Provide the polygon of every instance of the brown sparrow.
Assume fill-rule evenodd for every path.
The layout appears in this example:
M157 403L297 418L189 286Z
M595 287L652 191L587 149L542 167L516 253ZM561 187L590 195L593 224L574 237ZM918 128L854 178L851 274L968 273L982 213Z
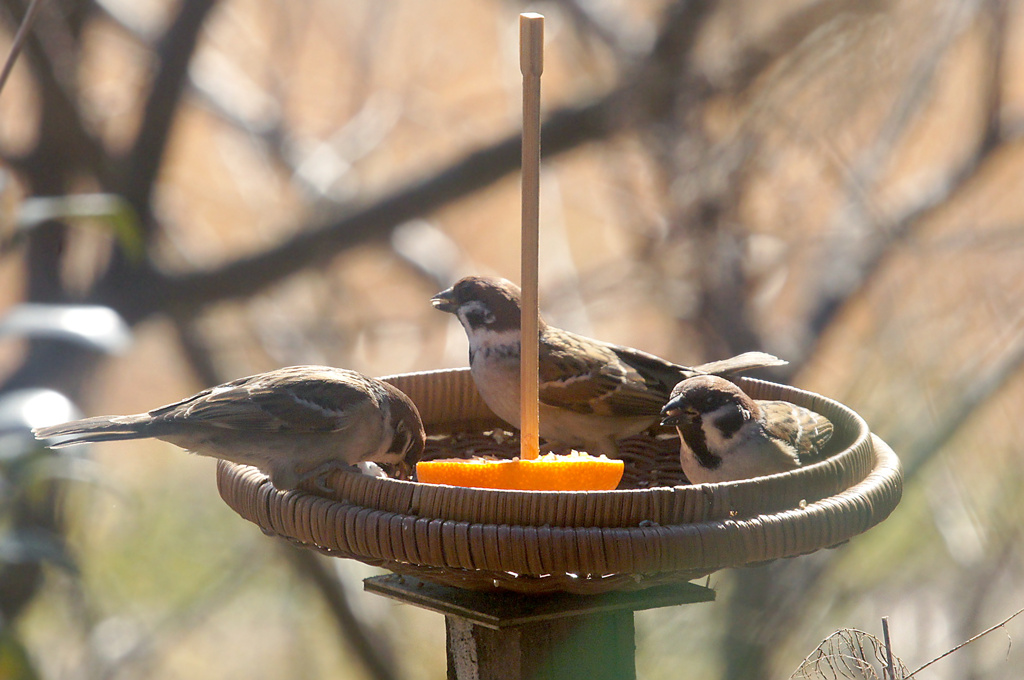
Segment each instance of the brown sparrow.
M785 401L754 400L733 383L717 376L703 375L685 379L673 389L672 397L662 410L662 425L675 426L680 434L680 462L684 473L692 484L731 481L783 472L797 468L819 456L833 432L833 425L827 418L813 411Z
M613 457L617 452L616 440L639 433L658 422L659 414L672 389L681 380L701 373L727 373L787 363L771 355L755 352L692 368L674 364L647 353L585 337L539 322L539 387L540 435L547 441ZM456 315L468 335L471 372L480 395L495 414L515 427L520 427L520 288L505 279L469 276L430 299L435 308Z
M416 406L403 392L388 384L350 370L321 366L295 366L242 378L203 391L187 399L140 414L124 416L100 416L32 430L37 439L54 439L48 446L56 448L82 443L156 437L198 454L256 467L268 474L275 487L284 490L296 488L301 481L313 480L322 485L323 476L331 470L371 462L394 465L406 478L425 447L425 432Z

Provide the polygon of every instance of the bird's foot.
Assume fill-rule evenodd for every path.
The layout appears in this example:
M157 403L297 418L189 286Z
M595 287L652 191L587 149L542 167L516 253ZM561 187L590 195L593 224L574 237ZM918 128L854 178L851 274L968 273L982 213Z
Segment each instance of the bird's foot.
M332 472L340 470L344 470L357 473L362 472L361 468L357 465L352 465L339 461L328 461L302 474L299 481L308 482L316 491L322 495L332 495L336 493L336 488L327 482Z

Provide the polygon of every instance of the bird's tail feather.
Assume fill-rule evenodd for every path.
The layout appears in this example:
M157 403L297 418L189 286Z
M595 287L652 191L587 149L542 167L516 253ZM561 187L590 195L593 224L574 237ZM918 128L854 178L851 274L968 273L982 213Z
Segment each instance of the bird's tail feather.
M750 351L727 359L706 363L692 368L696 371L713 375L727 375L758 368L786 365L788 362L768 353L756 351Z
M33 428L36 439L56 439L46 444L51 448L58 448L83 443L125 440L149 436L142 431L149 418L147 414L124 416L100 416L49 426Z

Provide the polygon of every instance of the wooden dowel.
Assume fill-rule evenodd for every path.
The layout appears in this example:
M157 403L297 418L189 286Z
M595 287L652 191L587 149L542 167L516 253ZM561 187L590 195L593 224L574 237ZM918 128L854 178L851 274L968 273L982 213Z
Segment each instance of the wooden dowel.
M540 138L540 79L543 69L543 38L544 16L533 13L522 13L520 17L520 63L523 79L522 188L521 284L522 288L521 347L521 406L520 411L521 445L520 457L525 460L538 458L539 453L539 418L538 403L539 381L538 338L539 300L538 295Z
M893 663L893 656L890 638L888 616L882 618L883 639L886 657L886 663L885 680L896 680L895 669Z

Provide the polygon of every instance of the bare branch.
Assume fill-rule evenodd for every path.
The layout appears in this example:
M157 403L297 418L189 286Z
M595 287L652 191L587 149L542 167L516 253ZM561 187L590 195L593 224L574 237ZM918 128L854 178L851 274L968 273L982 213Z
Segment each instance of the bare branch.
M993 38L989 43L989 71L984 98L987 104L986 126L973 153L952 171L939 189L923 196L918 204L908 209L895 221L887 225L878 225L880 234L873 239L857 262L848 262L856 266L849 276L837 277L833 267L824 267L826 281L833 282L820 288L823 292L809 315L807 336L815 345L828 326L852 300L858 299L875 274L887 264L897 245L909 238L935 213L954 200L959 192L966 189L1006 139L1000 120L1002 82L1004 74L1003 56L1006 38L1005 22L1000 19L1004 10L1002 0L995 0L989 7L992 12L990 24ZM931 83L940 54L929 54L919 66L914 80L918 85L905 93L903 106L898 106L882 137L890 148L896 134L904 129L911 117L911 111L924 95L926 81ZM874 174L872 167L878 168L879 160L873 160L852 173L848 183L851 197L860 193L855 187L864 186ZM804 358L814 354L813 345L804 352ZM790 368L794 373L799 370L799 362L793 362ZM868 152L868 160L877 156L879 152ZM941 43L943 50L948 46L950 39ZM825 255L829 261L835 260L835 255Z
M231 262L218 269L168 277L153 271L136 273L138 285L108 287L100 298L116 307L131 323L171 308L181 313L223 300L247 297L306 267L325 265L338 253L359 243L386 240L396 226L479 190L517 170L520 162L520 139L517 132L454 163L432 175L406 185L365 206L355 208L298 231L296 235L276 247L250 257ZM708 3L683 3L672 7L649 57L624 78L620 87L588 103L555 111L544 122L542 144L547 159L592 140L603 139L646 115L654 115L666 105L672 91L677 91L680 62L695 42L701 17L711 8ZM756 50L747 56L759 55L758 66L742 63L739 68L751 79L772 63L763 57L768 50ZM788 31L785 39L795 41L814 27L804 22L802 31ZM638 102L646 113L635 114Z
M1024 613L1024 608L1018 610L1005 619L965 641L932 660L926 663L910 674L907 678L912 678L926 668L940 660L956 652L966 646L994 631L1002 628L1016 617Z
M340 252L359 243L386 240L396 226L483 188L518 169L520 161L520 140L518 133L484 149L472 153L435 174L397 189L370 204L303 230L277 247L250 257L232 262L218 269L167 277L153 273L151 279L137 286L120 286L105 292L104 299L133 323L156 313L172 309L182 312L194 310L218 301L247 297L304 268L324 265ZM612 111L617 101L617 92L584 106L558 111L545 121L542 145L548 158L605 135L615 128Z
M177 16L159 43L156 56L159 61L159 69L151 85L150 92L145 104L141 126L129 155L128 169L122 193L138 214L144 234L152 231L150 198L162 163L171 128L179 107L179 102L187 80L189 64L195 51L201 30L207 15L217 0L186 0L182 4Z
M30 4L20 25L15 35L7 58L0 73L0 91L2 91L16 62L34 21L40 4L40 0L31 0Z
M342 583L326 568L320 556L309 549L291 545L286 545L285 550L297 572L316 587L324 600L338 626L342 637L348 647L362 662L370 677L376 680L396 680L397 676L393 654L383 651L387 641L371 634L356 614L349 600Z

